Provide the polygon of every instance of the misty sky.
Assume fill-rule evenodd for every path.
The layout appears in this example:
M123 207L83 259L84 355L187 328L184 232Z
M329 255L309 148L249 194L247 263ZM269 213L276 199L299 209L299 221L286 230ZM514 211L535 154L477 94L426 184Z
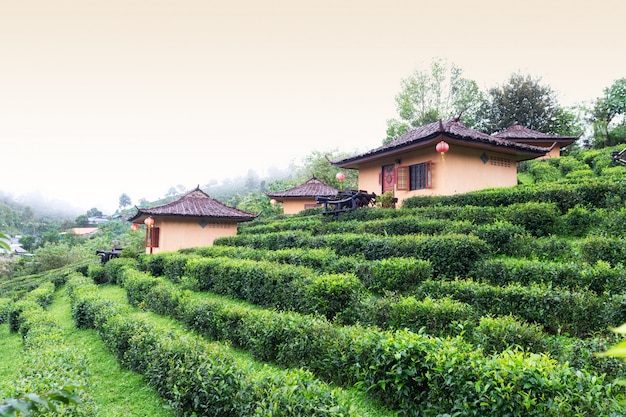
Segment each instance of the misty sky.
M438 57L454 63L484 88L504 83L514 71L532 75L553 88L563 106L593 100L617 79L626 76L626 55L623 26L626 9L623 0L541 0L520 1L488 0L435 2L390 0L372 1L183 0L171 1L0 0L0 135L3 171L0 191L20 194L37 192L48 198L62 199L85 210L95 206L109 215L117 208L120 194L127 193L136 204L140 198L157 199L178 183L190 189L216 179L243 176L251 168L262 176L268 166L283 168L314 150L363 151L380 145L385 135L386 120L395 116L395 99L401 80Z

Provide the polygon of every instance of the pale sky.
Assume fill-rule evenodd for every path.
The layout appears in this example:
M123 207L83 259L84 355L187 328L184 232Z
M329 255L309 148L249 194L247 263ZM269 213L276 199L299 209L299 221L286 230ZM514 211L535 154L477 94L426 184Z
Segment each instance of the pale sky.
M284 168L314 151L339 150L352 153L378 147L385 135L386 120L396 116L394 97L400 90L400 81L438 57L455 64L484 88L503 84L514 71L540 78L542 83L551 86L564 106L595 99L618 78L626 77L625 3L621 0L529 0L525 1L487 0L412 1L406 0L310 1L214 0L0 0L0 144L3 174L0 191L21 194L37 192L48 198L61 199L85 211L95 206L107 214L113 213L123 192L136 204L140 198L157 199L178 183L190 189L216 179L244 176L250 168L263 177L266 167Z

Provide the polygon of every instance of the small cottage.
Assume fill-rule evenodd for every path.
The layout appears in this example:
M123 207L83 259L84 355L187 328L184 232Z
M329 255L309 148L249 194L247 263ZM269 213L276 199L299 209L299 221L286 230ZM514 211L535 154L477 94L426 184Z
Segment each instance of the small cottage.
M550 149L546 156L540 158L551 158L560 156L562 148L570 145L580 138L580 136L569 136L548 134L530 129L517 122L505 130L492 135L495 137L519 143L541 147L545 147Z
M284 214L295 214L305 209L317 207L316 197L332 197L337 195L338 190L328 185L315 177L313 177L302 184L284 191L265 194L269 197L283 204Z
M146 224L146 253L153 253L173 251L183 248L207 246L211 246L216 238L227 236L237 235L237 227L240 222L253 220L256 216L238 209L227 206L209 196L197 187L196 189L171 202L151 208L137 208L137 213L127 220L135 224Z
M385 145L351 157L332 162L336 167L358 170L358 188L376 194L389 192L397 199L399 204L406 198L414 196L451 195L488 188L513 186L517 184L517 162L543 157L550 152L550 148L512 141L496 136L491 136L467 127L457 118L445 119L412 130Z

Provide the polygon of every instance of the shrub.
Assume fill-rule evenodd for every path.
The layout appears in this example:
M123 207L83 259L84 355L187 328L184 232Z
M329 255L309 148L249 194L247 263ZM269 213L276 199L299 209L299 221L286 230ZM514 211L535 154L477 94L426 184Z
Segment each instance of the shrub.
M450 235L435 236L404 236L389 238L377 238L367 240L363 253L366 259L377 260L392 257L413 257L430 261L433 267L434 276L441 275L448 277L464 276L470 271L474 264L482 259L488 251L486 243L475 236L459 235Z
M439 335L451 334L450 326L454 323L469 320L475 318L475 310L467 304L449 298L433 299L428 297L420 300L412 296L392 296L380 299L371 306L372 324L382 328L397 329L408 329L417 333L424 329L428 334Z
M104 266L104 270L106 278L108 281L114 284L122 284L123 271L128 268L129 269L135 269L138 267L138 263L136 259L126 258L115 258L108 261Z
M560 214L559 210L554 203L544 203L532 202L530 203L519 203L510 205L506 210L504 215L507 220L512 223L521 226L534 236L542 237L558 232L558 222Z
M359 301L364 291L363 283L353 274L324 274L312 278L304 283L300 290L300 302L302 306L299 310L306 313L312 313L324 315L326 318L331 319L344 310L354 308Z
M536 353L546 352L548 349L547 336L541 327L535 324L530 324L522 322L511 315L497 317L487 316L481 317L479 323L467 337L471 342L476 344L483 348L486 353L491 353L502 352L515 346L519 346L525 350Z
M186 255L174 253L169 253L163 260L163 275L167 277L174 282L180 282L181 277L184 275L185 268L188 261L194 255Z
M525 285L540 283L548 284L557 287L575 288L580 287L588 287L582 278L580 265L573 263L567 263L542 261L514 258L492 258L482 262L475 270L473 274L475 278L482 279L496 286L504 286L516 282Z
M622 262L626 259L626 242L622 239L612 237L596 236L589 236L576 243L577 248L583 260L588 263L593 264L600 260L608 262L612 265L616 265Z
M393 257L385 259L374 260L362 278L366 287L373 291L381 293L385 291L397 291L404 292L414 287L422 281L433 278L433 269L430 261L411 258L402 258Z
M105 267L101 264L94 264L89 264L87 276L92 279L95 284L102 284L108 281L105 272Z
M559 179L560 173L558 169L552 165L547 161L543 160L534 160L532 161L528 161L527 164L528 171L533 177L536 182L553 182Z

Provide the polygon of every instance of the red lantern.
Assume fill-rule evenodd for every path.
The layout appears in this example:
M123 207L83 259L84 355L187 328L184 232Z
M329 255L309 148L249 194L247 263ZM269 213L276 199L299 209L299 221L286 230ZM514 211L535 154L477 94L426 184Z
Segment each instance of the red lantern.
M131 226L131 230L133 231L137 231L139 229L139 225L137 223L133 223Z
M444 154L448 152L449 150L449 144L446 142L442 140L436 146L436 151L440 153L442 157L442 161L444 158Z
M270 203L273 207L276 203L276 200L275 199L271 199L270 202Z
M346 177L344 173L342 172L338 172L336 175L336 179L341 182L345 180Z
M144 224L148 227L150 228L151 227L154 225L155 221L152 217L148 217L144 220Z

